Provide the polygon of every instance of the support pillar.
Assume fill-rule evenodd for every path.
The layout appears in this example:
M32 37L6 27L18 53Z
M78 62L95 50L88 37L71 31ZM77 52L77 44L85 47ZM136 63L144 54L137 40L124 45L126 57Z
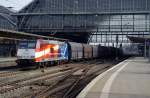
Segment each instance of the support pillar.
M144 49L144 58L147 58L147 49L146 44L146 40L145 38Z
M147 51L146 46L146 41L145 39L144 48L144 58L146 58L146 51L147 53L146 49Z
M149 43L149 63L150 61L150 41Z

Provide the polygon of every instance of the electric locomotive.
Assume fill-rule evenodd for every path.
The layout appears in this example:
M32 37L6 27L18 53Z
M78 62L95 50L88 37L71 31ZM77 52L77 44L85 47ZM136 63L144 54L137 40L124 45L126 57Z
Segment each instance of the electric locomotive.
M37 40L30 40L20 41L18 48L17 55L17 61L15 61L19 64L17 65L32 64L49 63L53 63L57 61L68 60L68 44L65 42L50 40L45 40L39 39Z

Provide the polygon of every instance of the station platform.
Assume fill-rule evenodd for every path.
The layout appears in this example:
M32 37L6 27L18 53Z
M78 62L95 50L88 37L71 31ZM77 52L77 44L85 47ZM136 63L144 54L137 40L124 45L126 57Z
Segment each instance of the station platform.
M0 57L0 63L3 62L12 62L16 60L18 58L14 57Z
M120 63L103 73L97 77L87 85L83 91L76 97L78 98L150 98L150 62L148 62L148 59L145 59L141 57L136 57L134 58L130 58Z

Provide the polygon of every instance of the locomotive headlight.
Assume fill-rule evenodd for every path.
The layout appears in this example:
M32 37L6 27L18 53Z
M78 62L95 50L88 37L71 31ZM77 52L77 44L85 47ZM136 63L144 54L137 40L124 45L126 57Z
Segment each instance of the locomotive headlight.
M59 49L59 45L55 45L53 48L54 50L58 50Z

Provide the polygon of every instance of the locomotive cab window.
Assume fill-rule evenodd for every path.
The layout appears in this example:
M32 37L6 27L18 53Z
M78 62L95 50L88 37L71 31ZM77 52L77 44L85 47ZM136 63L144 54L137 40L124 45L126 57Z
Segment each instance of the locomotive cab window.
M20 41L19 44L19 48L22 49L35 49L36 45L36 41Z

